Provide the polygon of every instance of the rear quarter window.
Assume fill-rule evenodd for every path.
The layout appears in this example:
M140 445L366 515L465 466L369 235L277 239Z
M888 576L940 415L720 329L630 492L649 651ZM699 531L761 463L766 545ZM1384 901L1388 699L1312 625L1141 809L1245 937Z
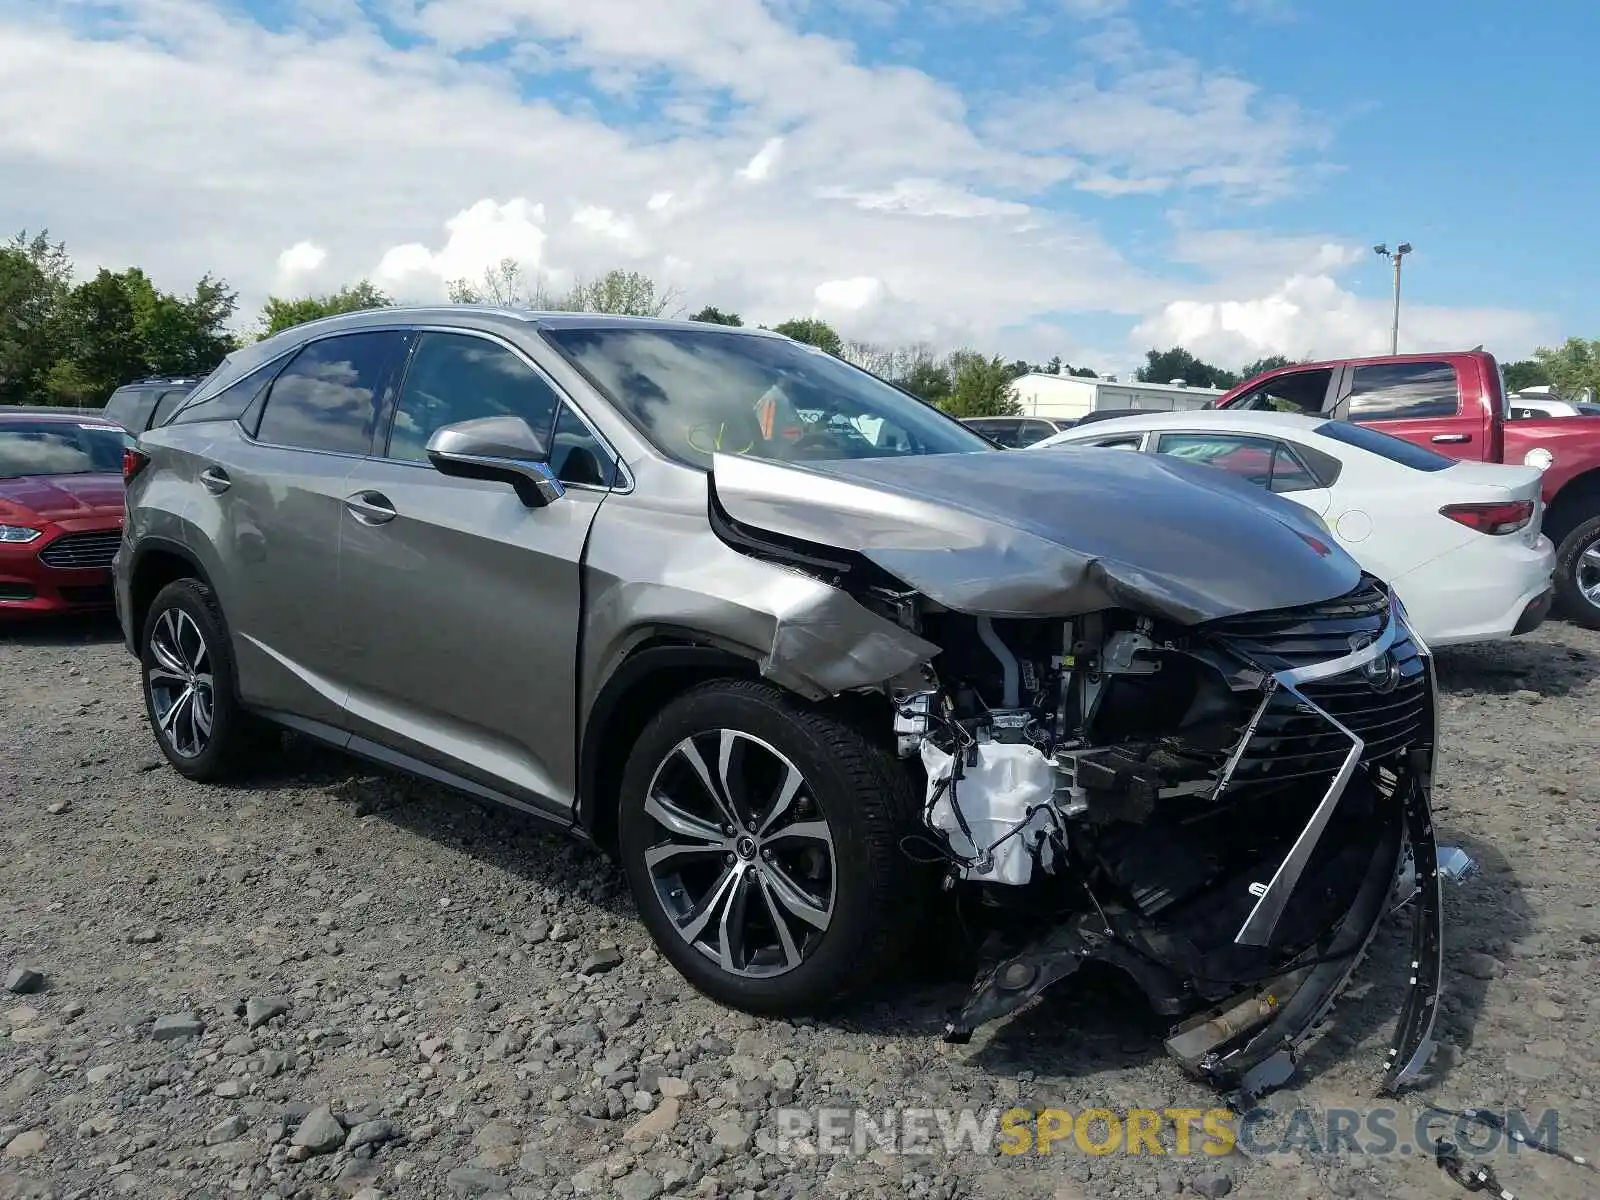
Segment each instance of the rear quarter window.
M1456 460L1399 438L1358 424L1330 420L1318 426L1313 432L1335 441L1347 444L1416 470L1431 472L1443 470L1454 465Z

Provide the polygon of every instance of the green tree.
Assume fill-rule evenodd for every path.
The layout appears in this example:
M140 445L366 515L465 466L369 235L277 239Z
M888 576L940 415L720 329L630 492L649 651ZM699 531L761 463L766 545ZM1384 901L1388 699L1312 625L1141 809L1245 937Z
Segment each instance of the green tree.
M148 280L137 270L119 274L102 267L94 277L73 288L64 305L64 350L52 372L53 403L85 402L89 397L107 398L116 387L149 373L136 319L134 294L148 285ZM148 298L140 295L141 306L149 306Z
M529 289L519 262L509 257L505 257L486 269L478 282L456 279L447 282L447 293L451 303L470 304L488 304L505 308L528 308L546 310L553 308L540 285Z
M578 281L567 298L566 306L575 311L621 315L659 317L679 304L679 294L674 288L659 289L653 279L636 271L613 269L591 281Z
M1090 378L1098 378L1097 374L1093 369L1086 367L1069 367L1067 369L1067 374L1073 377Z
M842 355L844 347L841 337L828 323L816 318L792 318L772 327L774 331L798 341L812 345L836 356Z
M1011 366L997 355L988 358L976 353L963 351L951 355L951 364L954 372L951 392L942 406L952 415L963 418L968 417L1021 414L1021 406L1016 394Z
M47 230L30 237L25 230L0 247L0 404L36 403L47 398L46 380L60 349L64 303L70 291L72 264L63 243L50 243Z
M1593 394L1600 395L1600 341L1571 336L1558 348L1538 347L1532 357L1544 371L1549 383L1560 396L1570 399L1578 398L1587 389L1593 389Z
M1164 351L1152 349L1146 352L1147 364L1136 371L1136 381L1166 384L1175 379L1182 379L1190 386L1228 388L1239 382L1239 377L1234 373L1204 362L1182 347L1173 347Z
M739 314L730 312L726 313L714 306L708 305L688 318L692 321L736 327L742 326L743 322Z
M306 322L338 314L392 306L395 300L364 278L355 284L328 294L295 298L268 297L260 318L261 336L266 337Z
M1530 387L1551 385L1552 381L1544 365L1536 360L1527 359L1508 363L1503 366L1506 387L1509 392L1516 392Z
M903 388L927 403L944 407L953 389L953 377L949 366L930 357L922 357L912 362L903 375L896 381Z
M1053 356L1043 369L1043 373L1058 375L1062 374L1063 363L1060 356Z
M210 372L238 343L227 327L237 307L237 293L211 275L204 275L188 298L159 292L137 268L124 275L134 314L135 331L147 368L156 374L199 375Z
M1268 371L1292 365L1293 360L1283 355L1269 355L1247 364L1242 368L1236 381L1246 380Z

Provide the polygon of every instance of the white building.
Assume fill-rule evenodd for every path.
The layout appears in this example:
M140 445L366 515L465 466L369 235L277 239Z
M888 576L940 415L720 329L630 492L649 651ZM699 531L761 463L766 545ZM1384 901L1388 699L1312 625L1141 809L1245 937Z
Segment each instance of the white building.
M1224 393L1217 389L1186 386L1178 381L1167 384L1118 381L1115 377L1101 379L1031 372L1013 381L1024 415L1076 419L1092 411L1115 409L1170 410L1197 409Z

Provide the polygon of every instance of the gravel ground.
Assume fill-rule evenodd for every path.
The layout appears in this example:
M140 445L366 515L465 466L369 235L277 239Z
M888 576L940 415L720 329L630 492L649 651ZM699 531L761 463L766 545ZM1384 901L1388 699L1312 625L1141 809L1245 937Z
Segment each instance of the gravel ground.
M289 740L276 771L235 789L191 786L161 764L145 726L134 666L106 625L65 625L0 635L0 1198L117 1196L658 1196L1106 1197L1156 1194L1431 1197L1461 1192L1427 1157L1329 1152L1303 1127L1292 1148L1272 1153L1087 1155L1065 1140L1048 1153L778 1154L769 1141L778 1108L1002 1107L1213 1108L1215 1096L1183 1078L1159 1048L1160 1025L1097 984L1062 993L958 1048L943 1045L938 1030L960 982L910 980L829 1021L789 1023L744 1018L697 996L649 947L617 872L595 853L499 812ZM1596 1083L1600 917L1592 779L1600 758L1600 635L1552 623L1518 642L1441 653L1447 736L1440 796L1442 833L1477 856L1482 874L1448 893L1449 940L1440 1073L1397 1106L1402 1135L1425 1103L1556 1112L1563 1149L1600 1152ZM1396 1005L1406 949L1398 926L1382 937L1295 1086L1268 1102L1286 1130L1296 1109L1369 1108ZM1480 1154L1519 1197L1582 1197L1600 1193L1600 1178L1562 1160L1528 1152Z

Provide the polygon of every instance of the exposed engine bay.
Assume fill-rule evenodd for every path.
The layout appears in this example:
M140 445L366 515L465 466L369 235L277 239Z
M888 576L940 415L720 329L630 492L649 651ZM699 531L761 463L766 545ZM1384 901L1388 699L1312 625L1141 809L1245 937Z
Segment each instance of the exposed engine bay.
M1245 1100L1279 1087L1397 898L1417 905L1412 983L1383 1083L1390 1092L1419 1077L1429 1060L1440 970L1439 868L1429 812L1434 723L1432 661L1404 624L1403 610L1377 581L1365 577L1354 592L1323 604L1176 627L1116 609L1064 620L977 618L941 609L911 594L880 598L902 623L942 648L931 664L893 684L894 730L901 758L919 760L927 777L922 822L946 879L1022 932L978 978L946 1037L964 1042L977 1025L1007 1015L1090 960L1124 969L1160 1013L1182 1019L1166 1045L1188 1071Z
M945 1031L957 1043L1092 962L1123 970L1159 1012L1177 1019L1165 1045L1185 1069L1244 1103L1284 1084L1389 912L1408 906L1414 917L1407 989L1380 1089L1391 1094L1422 1077L1430 1059L1442 964L1442 881L1471 869L1459 851L1441 863L1430 810L1437 717L1432 656L1410 629L1397 596L1328 543L1306 511L1208 469L1181 470L1160 456L1080 453L946 455L932 471L914 460L868 460L803 470L726 455L715 459L710 517L725 544L822 582L882 620L871 636L837 616L780 624L764 669L819 692L875 691L889 696L896 750L923 790L920 820L905 853L938 864L961 912L972 899L1000 943Z

